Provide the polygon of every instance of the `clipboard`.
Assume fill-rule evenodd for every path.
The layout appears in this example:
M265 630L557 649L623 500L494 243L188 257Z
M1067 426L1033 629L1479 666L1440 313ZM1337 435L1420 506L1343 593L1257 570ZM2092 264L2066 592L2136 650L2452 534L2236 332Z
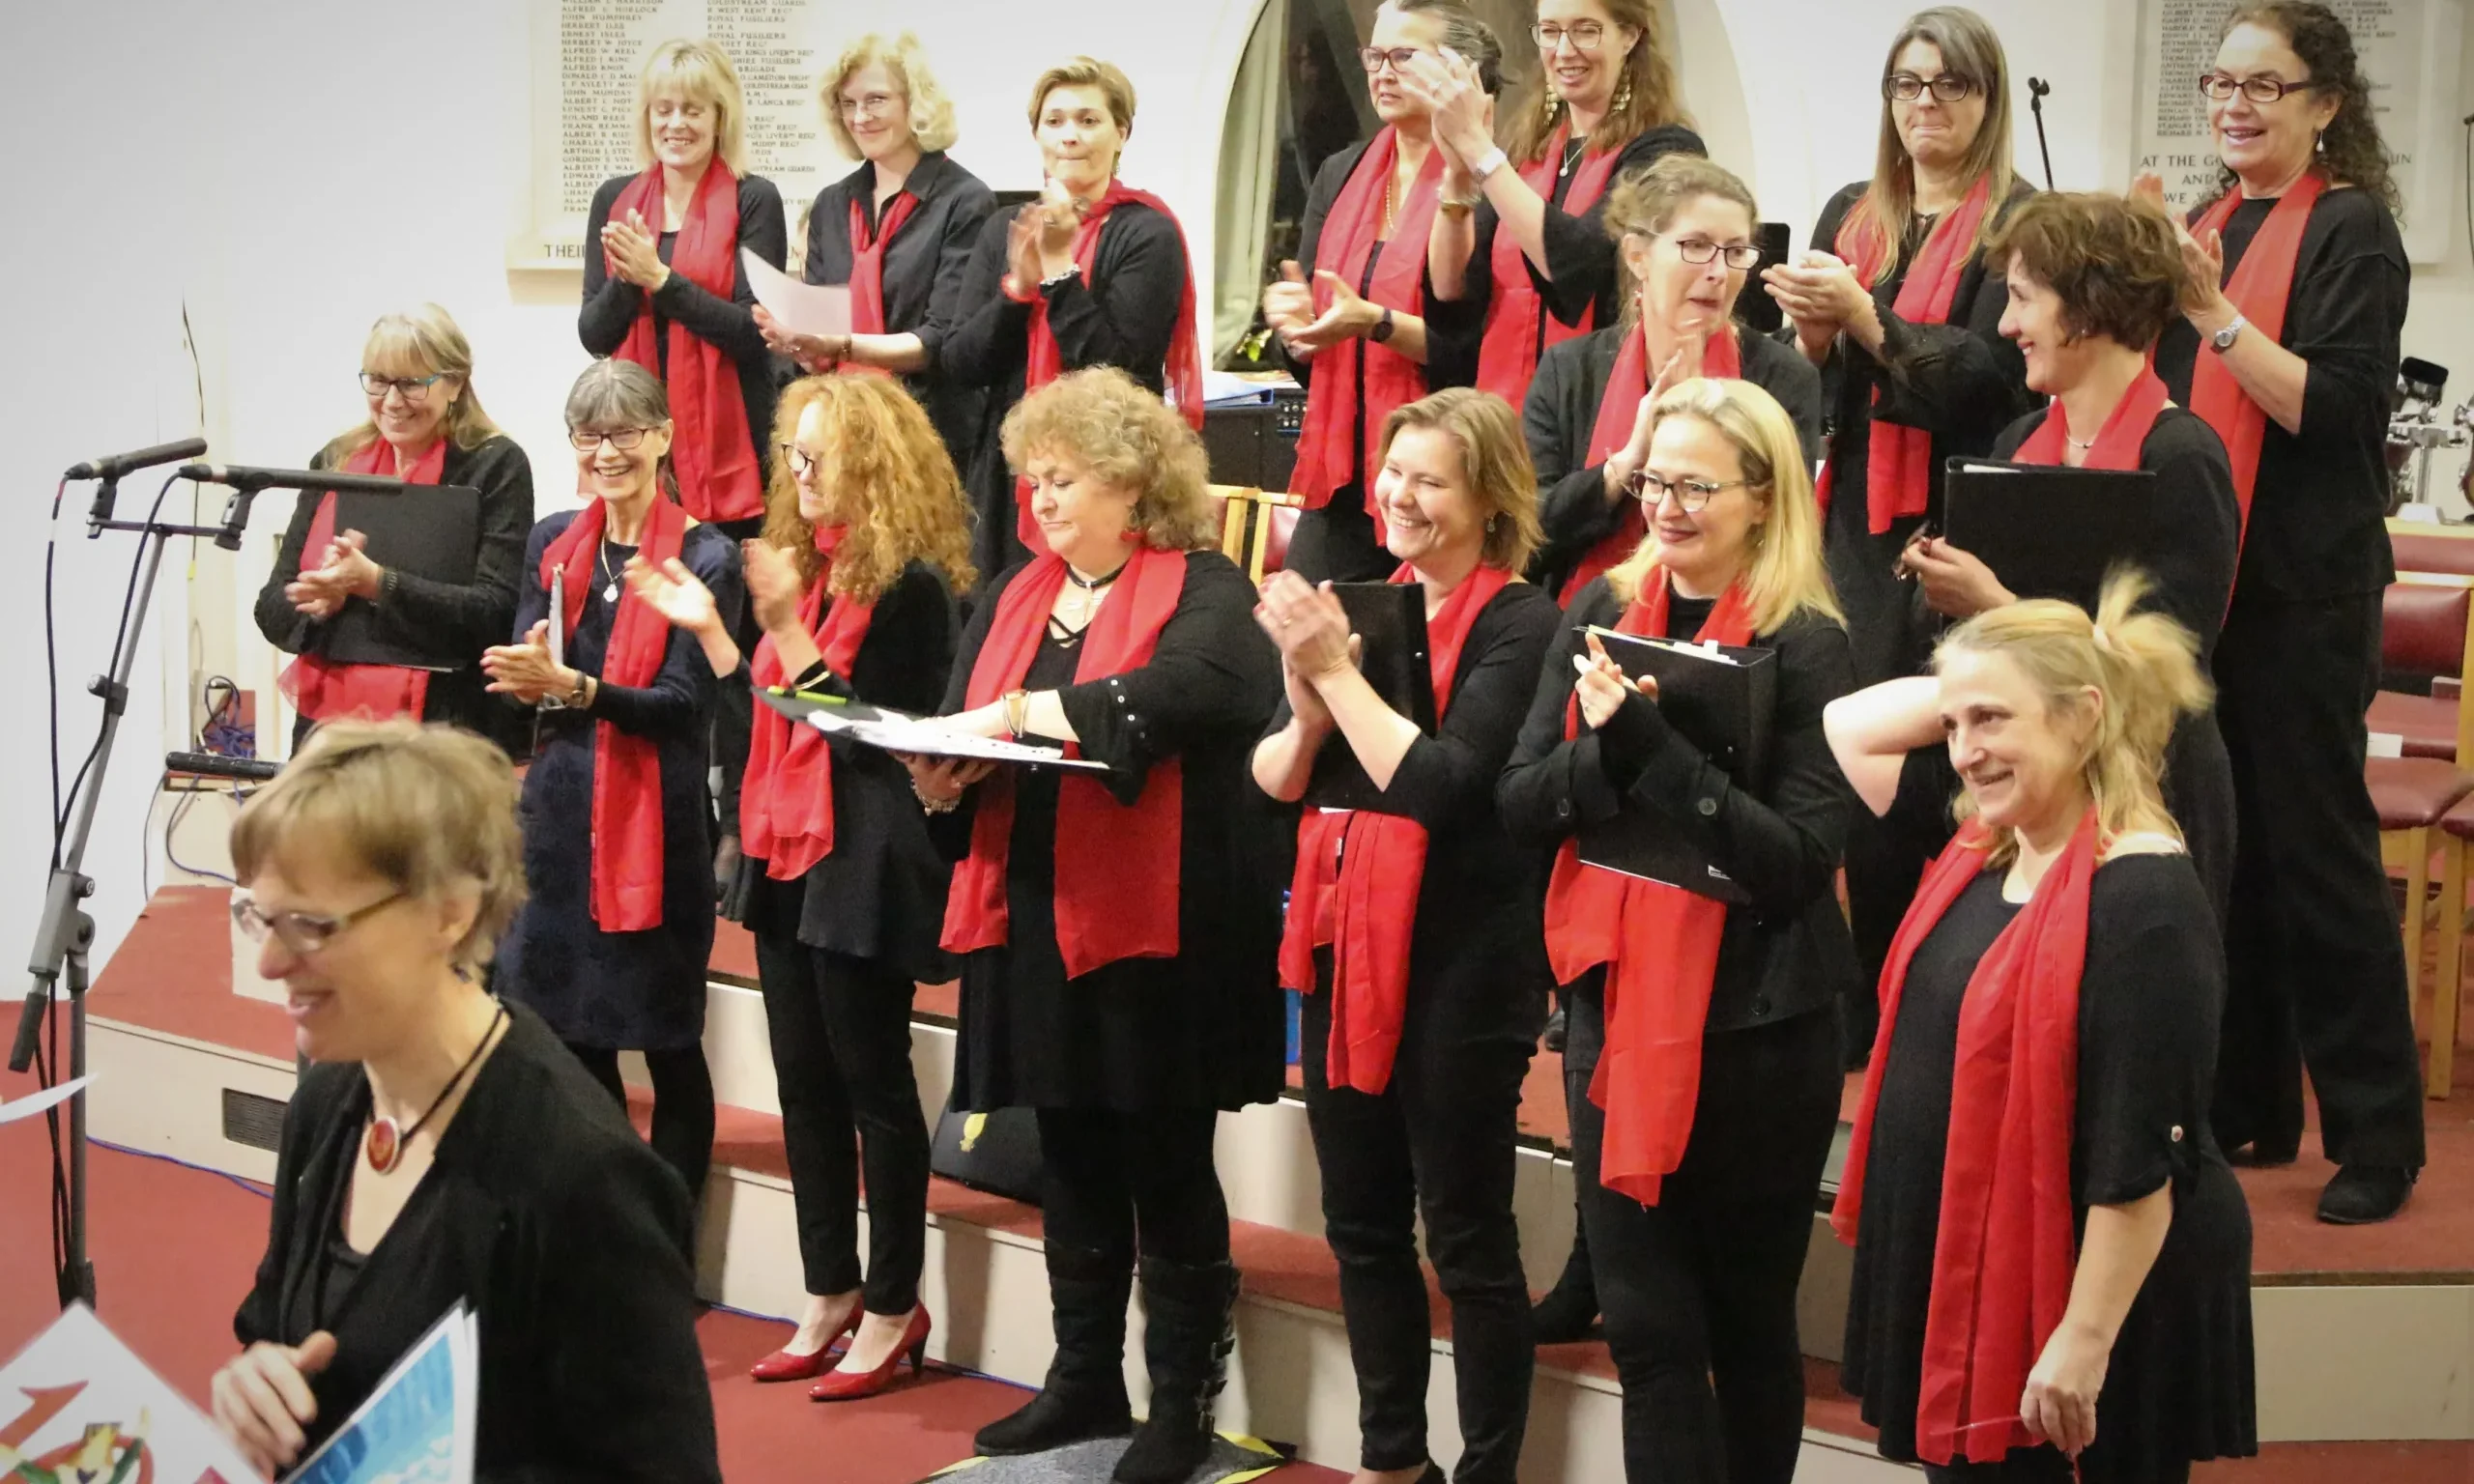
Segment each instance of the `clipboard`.
M1333 588L1361 642L1360 670L1373 689L1395 712L1411 720L1423 735L1434 736L1438 725L1432 680L1424 586L1416 583L1334 584ZM1383 796L1344 740L1335 736L1318 752L1303 800L1305 807L1331 810L1380 809Z
M463 585L474 582L479 540L479 491L467 485L411 486L401 493L335 492L334 530L362 532L366 554L380 566L441 583ZM329 620L314 629L310 650L330 661L445 671L466 669L477 663L477 655L424 647L381 631L375 604L354 596ZM303 499L324 497L313 487L303 492ZM303 553L303 560L314 560L318 554Z
M2094 612L2106 573L2124 562L2150 567L2161 545L2173 537L2156 522L2155 474L2147 471L2100 471L1960 457L1947 461L1942 532L1949 543L1982 559L2007 588L2022 598L2059 598Z
M757 699L796 723L811 727L830 737L841 737L888 752L1093 773L1111 772L1104 761L1068 756L1060 747L981 737L948 728L939 718L926 718L824 694L775 687L756 691Z

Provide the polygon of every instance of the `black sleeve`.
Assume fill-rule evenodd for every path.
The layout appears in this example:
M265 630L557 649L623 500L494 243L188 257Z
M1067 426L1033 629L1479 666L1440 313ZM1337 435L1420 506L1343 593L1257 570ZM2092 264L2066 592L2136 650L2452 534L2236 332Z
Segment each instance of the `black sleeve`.
M2338 193L2361 198L2364 207L2350 212L2331 234L2324 261L2293 285L2284 345L2308 363L2300 437L2348 443L2360 438L2365 425L2384 426L2401 354L2401 334L2408 304L2409 271L2392 221L2376 203L2358 190Z
M522 563L517 573L518 585L515 616L506 639L496 642L519 642L534 624L544 621L548 617L549 600L546 585L538 578L540 563L548 545L557 538L547 519L536 524L527 541Z
M1496 783L1512 752L1537 686L1540 666L1561 622L1561 612L1550 597L1527 584L1514 584L1494 598L1469 636L1475 661L1464 656L1437 734L1414 739L1383 793L1386 811L1413 819L1432 833L1460 817L1495 809Z
M658 311L742 363L762 363L769 354L753 316L756 300L743 262L734 253L732 297L725 300L674 271L652 297ZM787 262L787 226L778 188L762 177L748 177L739 181L737 243L779 271Z
M1587 337L1550 348L1540 360L1524 401L1523 431L1533 459L1539 496L1539 512L1543 537L1533 570L1566 570L1618 528L1621 497L1612 503L1606 498L1603 464L1585 464L1589 440L1595 429L1594 413L1588 429L1572 425L1577 409L1588 404Z
M1824 707L1854 689L1851 649L1843 628L1833 621L1798 614L1770 640L1779 670L1767 785L1756 789L1740 786L1667 721L1655 702L1637 696L1627 699L1599 732L1599 760L1609 782L1633 805L1650 807L1701 848L1767 911L1798 911L1829 887L1844 851L1853 796L1823 730Z
M1546 273L1539 273L1536 265L1524 261L1540 300L1559 322L1576 326L1594 305L1612 296L1617 279L1617 245L1604 229L1604 211L1615 182L1669 154L1707 155L1706 147L1695 131L1679 125L1650 129L1625 145L1605 191L1580 214L1568 214L1550 201L1546 202L1541 234L1546 255Z
M1002 287L1007 266L1011 215L993 212L981 227L961 285L955 297L954 315L937 346L938 365L945 377L961 385L985 386L997 384L1021 364L1025 351L1030 306L1008 296Z
M1445 300L1435 292L1430 262L1422 269L1422 293L1427 334L1426 385L1432 389L1475 385L1492 299L1492 252L1497 220L1491 206L1482 205L1473 214L1473 249L1464 269L1462 294L1455 300Z
M1350 146L1326 158L1317 169L1302 217L1297 261L1310 284L1327 216L1366 147L1362 144ZM1289 358L1283 342L1275 334L1269 342L1300 385L1310 385L1312 361ZM1435 312L1428 281L1428 319Z
M912 328L933 366L940 360L945 338L967 314L975 248L986 223L995 215L995 197L987 186L974 183L958 194L947 214L936 259L936 275L926 319Z
M2156 543L2147 561L2154 585L2145 606L2166 613L2191 631L2200 642L2202 664L2212 652L2234 583L2239 548L2239 510L2229 459L2215 432L2196 414L2170 410L2147 440L2143 464L2155 471L2156 519L2165 538Z
M298 578L303 562L306 538L323 497L316 492L301 492L296 496L293 513L278 549L275 562L256 600L253 611L257 625L266 640L286 653L301 653L315 626L312 620L299 612L285 596L284 588ZM312 470L325 469L327 454L323 449L307 465Z
M1867 188L1867 183L1858 182L1840 188L1821 209L1808 246L1810 250L1836 254L1837 238L1847 215ZM1824 409L1838 410L1847 390L1846 380L1849 371L1845 336L1834 337L1825 361L1818 367L1822 380L1822 394ZM1783 320L1776 335L1779 344L1802 357L1794 321ZM1828 425L1833 413L1825 413L1825 437L1834 430Z
M377 602L377 618L383 632L431 648L439 636L453 636L452 649L474 662L482 648L503 642L517 605L522 557L534 513L532 470L521 447L502 436L475 451L472 468L464 474L479 491L479 540L472 584L448 584L406 572L391 572Z
M1151 660L1135 670L1059 690L1058 698L1078 736L1082 756L1106 762L1112 771L1101 779L1120 803L1131 804L1141 794L1150 766L1215 736L1253 737L1260 732L1281 694L1278 652L1251 616L1256 595L1239 569L1218 553L1189 553L1188 572L1178 607L1162 629Z
M2224 983L2220 941L2203 890L2186 855L2129 855L2100 869L2092 888L2086 961L2082 977L2075 1157L2086 1205L2122 1205L2144 1197L2171 1183L2183 1189L2199 1166L2196 1130L2205 1127Z
M293 1242L302 1224L311 1218L302 1213L301 1189L321 1132L328 1125L333 1100L330 1091L340 1079L314 1066L302 1077L280 1124L277 1166L273 1185L268 1242L255 1272L253 1286L235 1312L234 1334L244 1348L260 1342L296 1343L302 1336L285 1335L282 1328L282 1288L289 1266Z
M675 628L669 634L662 665L649 687L631 687L602 683L595 692L590 714L631 735L660 741L694 735L705 727L719 684L695 635ZM710 589L722 614L736 612L743 601L737 553L734 544L725 540L689 541L682 556L696 576Z
M1588 623L1611 624L1621 614L1602 575L1575 594L1557 637L1546 645L1543 661L1514 749L1496 785L1497 806L1507 832L1517 844L1554 845L1585 824L1601 823L1621 812L1621 797L1606 778L1598 756L1599 737L1584 728L1575 738L1566 738L1566 725L1572 704L1576 672L1571 660L1585 649L1583 630Z
M586 353L599 357L614 355L623 344L645 301L642 290L609 273L601 247L602 233L614 205L629 182L629 177L617 177L604 183L595 193L589 214L584 247L583 300L579 319L579 336Z
M1079 272L1043 286L1049 324L1067 370L1105 365L1122 368L1141 382L1155 381L1165 363L1188 285L1189 267L1178 229L1172 221L1153 211L1119 209L1103 227L1099 254L1109 266L1086 285Z
M923 563L913 563L879 597L872 615L868 635L852 662L849 687L863 700L917 715L935 712L946 691L960 614L949 587L936 570Z
M1955 306L1951 323L1936 326L1907 323L1885 304L1879 309L1884 335L1880 359L1884 375L1876 418L1964 440L1982 440L2030 409L2034 400L2026 388L2024 357L2015 344L1998 329L2008 301L2004 267L1979 262L1969 271L1978 280L1973 294Z
M1747 337L1743 342L1745 378L1758 384L1776 400L1794 422L1809 471L1827 451L1824 440L1824 388L1822 372L1797 349Z
M1938 856L1956 833L1953 807L1960 785L1945 746L1937 743L1908 753L1890 809L1881 817L1880 828L1911 858L1928 861Z

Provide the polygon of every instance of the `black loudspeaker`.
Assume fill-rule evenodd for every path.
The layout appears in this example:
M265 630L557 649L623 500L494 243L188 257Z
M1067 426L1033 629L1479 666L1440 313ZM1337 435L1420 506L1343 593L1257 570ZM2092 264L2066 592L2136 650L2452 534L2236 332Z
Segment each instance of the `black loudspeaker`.
M1044 1168L1034 1109L1017 1107L983 1114L964 1112L948 1106L939 1117L933 1138L931 1173L974 1188L1036 1207L1040 1202Z
M1273 491L1286 491L1296 461L1296 444L1306 413L1304 391L1280 390L1268 403L1207 409L1202 433L1212 482Z

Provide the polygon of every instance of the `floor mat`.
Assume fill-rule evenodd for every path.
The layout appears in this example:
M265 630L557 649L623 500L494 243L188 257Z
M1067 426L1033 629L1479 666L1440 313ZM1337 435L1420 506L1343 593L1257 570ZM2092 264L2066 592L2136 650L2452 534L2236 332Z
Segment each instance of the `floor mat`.
M920 1481L924 1484L955 1481L959 1484L1107 1484L1116 1462L1130 1444L1127 1439L1105 1439L1079 1442L1040 1453L997 1458L971 1458ZM1216 1436L1211 1453L1186 1484L1239 1484L1270 1472L1288 1461L1283 1453L1259 1441L1223 1434Z

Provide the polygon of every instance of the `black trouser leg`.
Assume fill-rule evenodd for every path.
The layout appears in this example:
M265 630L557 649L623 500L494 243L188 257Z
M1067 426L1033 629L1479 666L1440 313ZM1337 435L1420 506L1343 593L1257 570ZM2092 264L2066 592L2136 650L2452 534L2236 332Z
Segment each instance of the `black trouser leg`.
M678 1172L690 1194L691 1209L701 1210L715 1137L716 1114L714 1092L702 1045L694 1045L644 1053L652 1082L654 1105L648 1141L654 1151Z
M2419 1167L2426 1158L2419 1066L2395 904L2378 853L2377 819L2363 778L2368 736L2363 717L2377 685L2380 614L2378 594L2288 604L2246 593L2237 597L2215 652L2219 719L2233 768L2237 806L2236 884L2229 924L2229 988L2214 1122L2222 1142L2290 1146L2302 1132L2299 1091L2292 1074L2295 1042L2319 1103L2323 1150L2334 1163Z
M1399 565L1377 537L1372 517L1366 510L1362 487L1354 483L1334 493L1326 506L1301 512L1292 531L1283 567L1314 583L1381 581Z
M624 1109L626 1105L625 1089L616 1050L567 1043L568 1049L594 1079Z

